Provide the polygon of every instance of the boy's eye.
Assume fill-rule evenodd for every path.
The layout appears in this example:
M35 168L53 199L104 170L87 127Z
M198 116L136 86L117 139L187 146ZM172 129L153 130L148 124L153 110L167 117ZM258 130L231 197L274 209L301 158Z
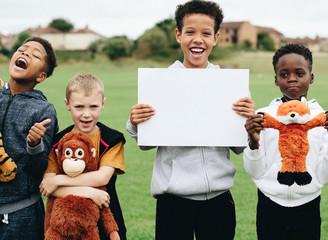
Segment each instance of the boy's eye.
M289 75L286 73L281 73L279 76L283 78L287 77Z
M297 76L301 77L305 74L303 72L299 72L295 74L297 74Z

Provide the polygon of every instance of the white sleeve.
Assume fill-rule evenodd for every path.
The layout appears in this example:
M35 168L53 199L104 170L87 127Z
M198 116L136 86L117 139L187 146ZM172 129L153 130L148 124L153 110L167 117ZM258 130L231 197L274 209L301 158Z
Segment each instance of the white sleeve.
M131 123L130 118L129 118L126 125L126 129L131 137L135 139L137 143L138 136L137 127L138 126L135 126ZM147 150L152 149L157 147L155 146L140 146L138 147L142 150Z
M328 133L326 134L325 134L322 140L323 140L323 142L319 153L318 160L317 169L317 173L318 179L320 183L325 185L328 184Z
M265 154L263 154L261 148L255 150L251 150L248 145L244 151L243 156L244 163L244 167L248 175L249 175L254 179L260 179L264 174L266 170L266 163L265 158L266 160Z

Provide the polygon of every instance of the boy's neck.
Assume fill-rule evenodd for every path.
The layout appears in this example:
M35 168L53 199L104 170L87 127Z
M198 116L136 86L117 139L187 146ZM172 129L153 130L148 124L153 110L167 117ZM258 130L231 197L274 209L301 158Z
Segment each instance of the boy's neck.
M23 82L26 84L20 83L20 81L14 80L11 78L8 83L10 88L11 94L14 95L19 93L26 92L33 90L36 84L32 82L33 83L27 83Z

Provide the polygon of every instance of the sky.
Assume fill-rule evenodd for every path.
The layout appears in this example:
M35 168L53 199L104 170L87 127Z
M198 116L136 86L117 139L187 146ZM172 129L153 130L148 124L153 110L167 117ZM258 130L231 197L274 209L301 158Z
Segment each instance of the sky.
M158 22L174 16L176 5L185 3L187 1L175 0L74 0L4 0L0 0L0 33L5 34L18 33L28 28L45 27L55 18L63 18L71 22L77 30L86 26L90 29L106 37L110 37L120 35L125 35L134 40L143 34L144 31L152 27ZM271 27L282 33L286 37L292 38L303 37L315 38L317 36L328 38L328 0L322 0L218 0L213 0L220 5L224 13L224 21L248 21L255 26Z

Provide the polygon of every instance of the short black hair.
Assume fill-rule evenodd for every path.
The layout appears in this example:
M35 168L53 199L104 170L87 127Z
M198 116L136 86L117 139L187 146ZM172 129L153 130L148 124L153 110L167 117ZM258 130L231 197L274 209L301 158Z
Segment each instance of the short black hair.
M25 40L23 44L28 43L26 42L34 41L39 43L43 46L46 51L47 55L46 59L47 67L47 72L46 70L47 77L51 76L55 67L57 67L57 60L55 52L51 44L46 40L42 38L38 37L30 37Z
M309 68L311 72L312 70L312 66L313 62L312 55L311 51L306 47L302 45L296 44L287 44L276 51L273 57L273 65L275 73L276 71L276 67L279 60L284 55L293 53L301 55L306 59L309 64Z
M182 31L183 23L183 19L186 15L193 14L202 14L207 15L214 19L215 23L214 30L216 34L220 28L220 26L224 17L223 12L219 5L216 3L211 1L197 0L190 0L184 4L178 5L177 8L175 12L175 19L177 27L177 28L180 32Z

